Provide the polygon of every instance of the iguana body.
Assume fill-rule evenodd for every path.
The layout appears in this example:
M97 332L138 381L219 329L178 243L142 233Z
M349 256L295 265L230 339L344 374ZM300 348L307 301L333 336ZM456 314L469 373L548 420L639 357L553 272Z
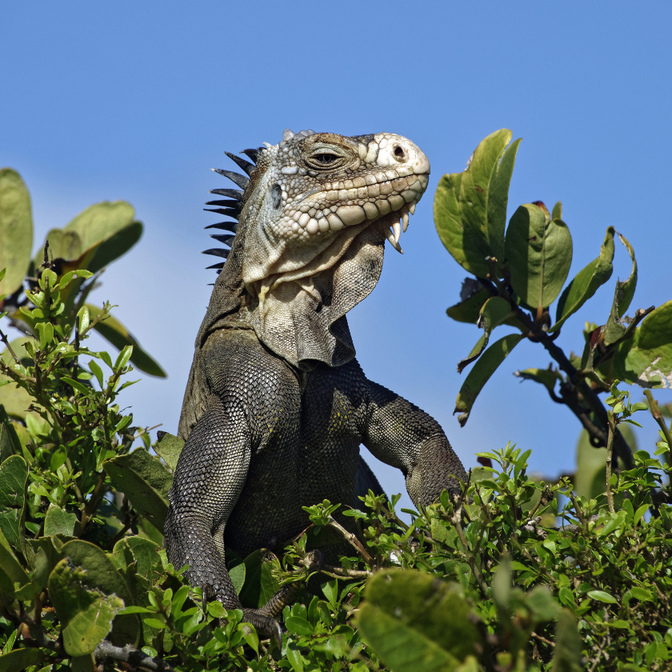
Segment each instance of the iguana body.
M399 233L428 184L429 164L423 153L407 139L389 133L348 138L334 134L286 133L283 143L245 152L256 160L256 167L236 158L250 175L250 181L222 170L245 190L215 190L233 200L213 202L227 207L219 211L239 218L235 239L217 237L231 246L196 341L196 351L184 399L179 432L186 442L177 466L165 532L169 558L176 568L189 563L188 579L229 608L242 608L225 567L225 546L243 556L258 548L278 548L309 524L302 507L325 500L357 507L359 495L378 484L359 456L360 444L405 474L408 492L416 506L432 503L443 489L455 490L466 473L435 420L399 396L368 380L357 363L345 314L370 293L379 278L386 239L398 249ZM244 609L244 616L268 636L278 627L269 609ZM234 230L234 223L222 223L219 227Z

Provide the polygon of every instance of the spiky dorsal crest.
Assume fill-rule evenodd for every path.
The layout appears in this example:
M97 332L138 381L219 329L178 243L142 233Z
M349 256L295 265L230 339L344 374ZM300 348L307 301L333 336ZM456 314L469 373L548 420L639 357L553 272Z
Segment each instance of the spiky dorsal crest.
M225 196L225 200L213 200L205 203L210 206L218 206L213 208L203 208L207 211L227 216L232 219L208 225L205 229L218 229L230 232L229 235L214 233L210 237L228 247L221 248L211 248L202 252L226 260L234 240L239 218L245 202L245 190L250 181L250 177L256 168L256 162L259 155L266 148L246 149L241 152L250 158L253 163L229 152L224 153L244 171L246 175L223 169L212 169L233 182L241 189L220 188L211 190L212 195ZM221 261L206 268L221 271L225 261Z
M213 234L210 237L227 246L226 248L211 248L202 253L212 255L227 260L237 229L238 221L245 202L245 192L250 182L251 177L256 168L260 154L272 146L266 142L263 147L245 149L240 152L248 157L251 162L229 152L224 152L245 174L223 169L212 169L217 173L229 179L240 188L236 189L225 188L213 189L210 193L225 197L226 200L213 200L205 203L209 206L218 206L213 208L204 208L205 210L230 217L233 221L227 220L206 226L205 229L218 229L230 232L231 235ZM283 142L298 141L315 134L314 130L305 130L295 133L286 128L283 134ZM206 268L221 271L226 261L221 261Z

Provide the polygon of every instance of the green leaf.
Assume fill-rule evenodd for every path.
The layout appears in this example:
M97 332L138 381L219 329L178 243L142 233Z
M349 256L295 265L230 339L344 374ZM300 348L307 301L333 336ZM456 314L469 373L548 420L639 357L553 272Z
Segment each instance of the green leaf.
M556 313L556 322L549 330L550 334L557 331L569 316L575 313L588 299L592 297L598 288L610 279L613 269L614 245L614 227L609 227L600 251L600 255L580 271L563 291L558 302Z
M525 603L532 611L535 617L540 621L549 621L557 618L559 614L562 610L559 603L556 599L548 586L539 585L525 595Z
M556 385L563 382L563 376L556 370L551 368L545 369L531 368L518 371L513 374L525 380L532 380L540 384L544 385L549 392L554 394Z
M295 634L309 637L313 635L313 628L309 622L304 618L296 616L290 616L284 619L284 624L289 632Z
M89 206L66 225L62 230L77 232L82 242L83 249L89 249L112 236L132 223L134 218L134 209L129 203L122 201L110 202L106 201Z
M463 173L444 175L439 182L434 200L434 216L436 228L443 243L453 257L469 272L477 276L486 277L490 268L485 258L492 256L502 261L504 249L504 233L509 186L519 141L515 141L507 148L512 136L511 131L502 129L485 138L475 150L467 168Z
M58 256L68 261L77 262L89 270L95 272L122 255L138 241L142 233L142 224L134 220L134 211L131 205L123 201L103 202L90 206L64 227L58 235L63 243L67 238L73 242L69 248L64 247L58 250ZM53 231L49 233L50 246L54 244L51 238Z
M4 406L0 403L0 464L6 460L9 456L21 453L21 443L16 431L9 418Z
M132 604L133 600L129 587L109 556L97 546L85 541L76 539L68 542L62 547L62 554L71 559L73 565L84 570L85 574L82 579L88 588L95 589L106 595L115 595L123 601L122 606ZM120 615L114 622L111 637L113 643L123 645L129 642L136 643L140 623L135 615Z
M249 604L261 608L275 595L279 589L279 584L272 572L272 566L270 562L265 561L266 551L258 550L249 554L244 560L245 570L245 580L240 592L241 601L245 604Z
M637 265L634 250L629 242L624 236L619 233L618 236L620 241L627 249L632 262L632 268L631 273L626 281L618 281L616 291L615 303L617 307L616 313L619 318L623 317L630 305L635 292L638 274Z
M510 334L490 345L476 362L464 381L457 398L454 413L460 413L458 420L462 426L467 422L475 400L485 384L503 361L517 344L524 338L524 334Z
M88 586L97 588L106 594L115 594L126 602L131 603L131 594L125 581L117 570L112 561L104 551L94 544L76 538L64 544L62 548L62 553L71 559L74 566L82 568L86 574L84 579Z
M114 317L110 315L103 320L95 324L94 328L113 345L120 350L129 345L133 347L133 351L130 360L136 367L147 374L159 377L166 377L166 374L157 362L146 352L142 348L138 342L130 333L125 326ZM92 320L99 316L102 312L101 308L90 304L86 304Z
M5 672L24 672L31 666L37 666L48 660L49 656L47 652L36 648L19 648L4 654L0 655L0 668Z
M478 320L483 305L491 295L486 289L476 289L481 286L477 281L467 278L463 283L461 294L461 301L447 309L447 315L453 319L459 322L475 324ZM473 283L473 289L468 286L469 282Z
M388 666L396 672L439 671L455 669L459 663L469 656L477 653L482 644L474 613L457 586L443 582L432 576L413 571L395 570L386 570L377 573L368 581L365 593L365 600L357 616L357 623L361 636L383 661Z
M506 235L506 263L509 270L512 287L524 303L534 309L546 308L558 297L568 274L572 258L572 243L570 231L562 220L552 220L542 208L534 204L526 204L519 207L511 218Z
M35 256L34 261L35 267L39 267L44 261L44 248L48 243L48 259L61 259L69 262L73 265L82 258L84 250L79 235L74 231L65 231L61 229L55 228L48 231L44 244L38 251Z
M494 600L499 610L505 614L509 613L511 609L512 578L511 561L505 558L495 570L492 579L492 592Z
M618 604L618 600L610 594L604 591L598 590L591 590L593 591L588 591L587 595L592 599L603 603Z
M76 514L67 512L53 503L49 507L45 516L44 529L44 535L47 536L61 534L65 536L74 536L74 528L78 521Z
M18 419L25 420L27 414L29 413L28 409L31 404L36 405L34 398L23 388L14 383L9 377L0 374L0 404L4 407L7 414ZM14 353L20 361L21 365L27 365L31 363L31 359L26 352L26 344L35 344L35 339L31 337L20 337L11 341L9 345ZM11 367L16 365L8 347L0 355L1 361ZM6 381L11 381L6 384L1 384Z
M14 582L22 586L26 585L30 582L30 578L23 566L22 566L1 529L0 530L0 566L5 574Z
M632 268L630 276L624 281L617 281L613 301L608 320L603 333L604 344L609 345L617 342L625 335L628 330L629 320L622 322L621 319L625 314L633 298L637 281L637 265L633 249L629 242L620 234L618 234L619 238L628 251L632 262Z
M165 466L156 458L151 456L146 450L140 448L127 455L118 456L103 463L103 468L108 474L115 488L126 495L135 509L141 514L147 517L153 525L162 532L168 509L167 493L172 484L172 476Z
M472 351L468 357L460 361L457 366L458 373L461 373L465 367L480 356L487 346L489 341L490 336L494 328L506 322L516 314L507 300L501 297L490 297L483 305L479 314L477 325L484 330L484 334Z
M66 652L72 656L80 656L93 653L97 645L112 630L112 621L117 613L124 605L124 601L115 595L105 595L98 590L90 590L84 585L88 574L82 569L73 567L70 559L66 558L58 563L49 577L49 595L62 625L63 644Z
M33 230L31 202L29 193L19 174L14 170L4 167L0 172L0 269L6 268L6 273L0 281L0 295L10 295L20 288L27 273L30 264L33 236Z
M181 452L184 445L184 441L176 436L165 432L160 439L154 446L154 450L163 460L171 472L174 472Z
M159 545L152 541L143 537L135 536L129 536L122 539L116 543L113 550L113 554L118 567L120 567L122 571L126 571L129 565L135 564L136 573L148 579L154 569L160 569Z
M233 584L235 591L239 595L245 583L246 575L246 566L244 562L242 562L239 564L234 566L229 569L229 575Z
M55 567L64 557L61 551L63 545L58 537L52 536L45 536L35 539L29 540L28 543L34 556L32 577L36 588L36 593L38 593L47 586L49 576Z
M11 546L15 548L21 548L22 528L22 520L24 508L26 486L28 475L28 467L25 460L20 455L12 455L0 465L0 529Z
M634 586L628 590L632 595L632 596L641 601L653 601L653 597L651 591L645 589L637 586Z
M615 377L626 382L644 387L657 387L661 388L672 387L672 301L669 301L651 312L634 331L633 337L617 344L613 360L614 373Z

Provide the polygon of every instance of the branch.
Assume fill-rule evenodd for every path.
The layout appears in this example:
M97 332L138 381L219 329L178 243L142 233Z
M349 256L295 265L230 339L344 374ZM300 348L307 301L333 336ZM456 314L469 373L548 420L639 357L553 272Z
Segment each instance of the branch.
M175 668L159 658L153 658L143 652L128 645L122 648L112 645L108 640L102 640L95 649L94 655L97 660L110 659L126 662L136 667L140 667L155 672L175 672Z
M554 343L557 335L550 335L524 311L520 307L514 300L507 288L498 280L483 279L479 278L480 282L486 287L491 294L501 296L509 301L516 318L527 331L528 338L541 344L568 377L574 392L571 401L576 403L565 403L579 419L587 430L601 445L606 446L608 435L609 420L607 412L599 397L590 387L566 356L563 350ZM614 458L618 457L622 460L626 469L634 468L634 463L632 453L627 443L617 428L614 435ZM585 402L600 424L600 429L587 420L585 409L581 409L581 401Z

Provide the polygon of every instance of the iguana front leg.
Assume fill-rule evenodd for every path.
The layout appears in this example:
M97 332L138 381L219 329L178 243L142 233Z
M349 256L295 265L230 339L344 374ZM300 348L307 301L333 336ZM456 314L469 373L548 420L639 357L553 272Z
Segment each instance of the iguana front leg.
M435 501L444 489L457 493L460 489L460 481L466 480L467 475L461 462L453 450L440 425L429 415L402 397L376 383L367 380L365 420L363 430L363 443L378 459L401 470L405 477L407 490L415 506L426 506Z
M224 528L245 484L252 452L250 432L242 409L231 404L225 409L217 395L212 395L208 402L208 409L192 430L180 456L173 485L169 493L170 507L165 526L165 543L169 559L176 569L189 564L186 576L192 585L200 586L208 599L219 599L227 609L242 609L244 619L254 625L263 636L280 638L279 623L263 609L243 609L225 565L224 540Z

